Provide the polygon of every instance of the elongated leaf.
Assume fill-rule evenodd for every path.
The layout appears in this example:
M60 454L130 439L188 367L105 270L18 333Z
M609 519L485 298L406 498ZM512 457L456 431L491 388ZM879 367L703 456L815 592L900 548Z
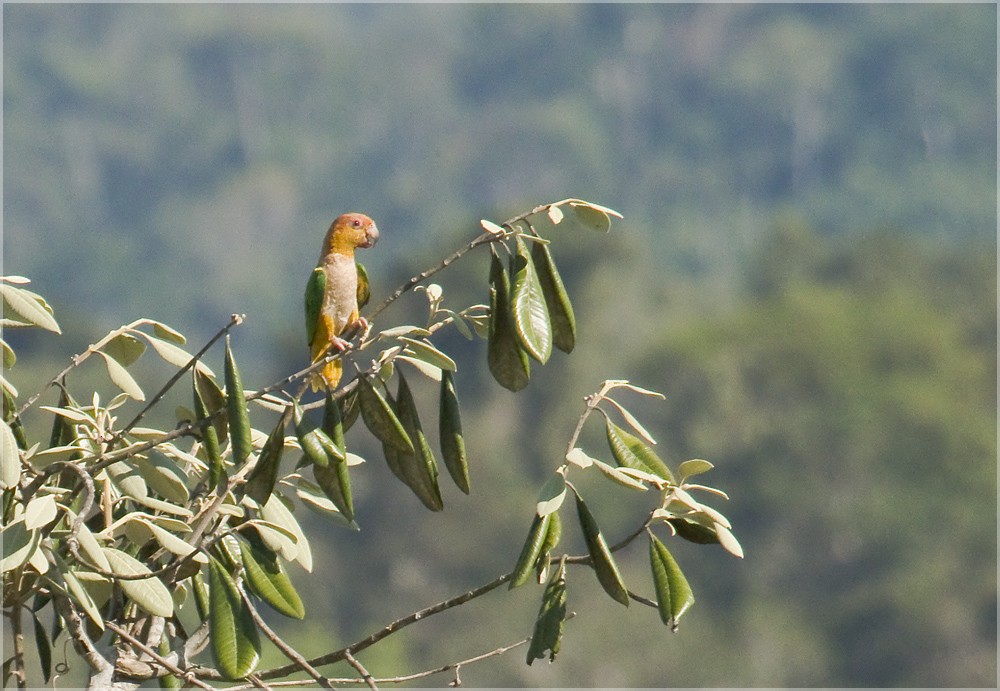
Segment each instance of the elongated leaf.
M74 438L73 430L67 419L61 415L55 415L53 419L53 425L50 435L49 448L70 445ZM61 387L57 408L65 408L72 405L76 407L76 403L71 398L65 387Z
M606 420L607 437L611 451L617 463L622 466L650 472L672 483L674 482L674 476L666 465L644 441L611 422L610 420Z
M491 247L492 256L489 280L490 289L489 296L488 338L487 357L489 370L498 383L512 391L518 391L528 384L530 376L529 356L522 346L515 329L510 308L510 278L495 249Z
M585 228L599 232L609 232L611 225L610 215L604 211L602 207L583 202L569 204L575 215L577 222Z
M281 546L281 555L290 561L295 560L308 572L312 572L313 560L309 543L298 522L282 501L279 494L273 493L267 503L259 509L261 516L264 520L274 523L296 537L294 542L281 535L284 542ZM280 534L273 530L266 530L264 526L258 525L258 531L272 550L280 551L265 538L265 533L269 533L272 539ZM289 542L292 546L290 557L288 553L288 546Z
M42 298L31 291L13 286L5 282L0 284L0 293L5 301L17 315L26 320L27 322L58 334L62 331L54 318L48 305Z
M143 333L143 334L157 355L166 362L179 368L187 365L192 356L189 352L175 344L177 342L172 339L167 340L159 338L149 334ZM208 376L215 376L209 367L199 360L194 366Z
M0 488L9 489L16 487L20 478L21 466L20 453L15 435L10 425L5 421L0 420L0 452L2 456L0 460Z
M169 617L173 615L173 601L169 591L158 577L151 576L150 578L134 580L122 580L118 582L125 594L142 609L155 616ZM133 557L117 549L105 547L103 552L111 571L119 575L128 576L142 575L151 573L147 567Z
M24 519L25 527L29 530L33 530L44 527L56 518L58 514L57 503L54 495L36 495L27 504L24 511Z
M682 483L689 477L706 472L714 468L714 465L708 461L701 459L693 459L682 462L678 468L678 474Z
M544 294L529 252L523 240L518 236L516 240L516 253L511 259L512 288L511 305L515 328L522 345L529 355L544 364L549 359L552 349L552 328Z
M451 477L460 490L466 494L470 494L469 469L461 422L459 402L452 372L445 370L442 377L440 393L439 427L440 445L445 465Z
M208 465L208 485L210 489L218 488L226 482L217 428L213 424L209 424L202 428L202 441ZM202 395L202 390L198 383L200 373L196 370L193 376L193 393L194 412L198 419L208 418L209 412Z
M595 459L594 465L599 471L614 482L627 488L642 491L648 490L648 487L639 480L627 474L620 469L609 465Z
M326 432L304 417L303 411L298 402L293 402L292 418L298 440L308 460L315 466L326 467L332 462L343 461L344 453L342 449L338 447Z
M407 344L407 351L411 356L440 369L448 371L455 371L457 366L454 360L425 339L419 340L403 336L399 340Z
M589 509L581 497L577 493L576 498L576 506L580 524L592 563L594 569L600 583L606 592L615 600L627 607L629 603L629 598L626 587L606 541Z
M258 631L250 613L229 573L217 560L212 559L210 565L209 612L210 638L213 655L218 669L226 679L237 680L244 677L255 669L259 660L261 647Z
M553 513L559 509L564 501L567 490L565 476L557 472L552 475L546 482L540 490L536 507L536 513L541 516Z
M333 459L327 466L313 464L313 474L318 485L348 521L353 521L355 517L353 503L349 470L346 462Z
M743 548L727 526L715 522L714 527L720 544L729 552L733 555L739 558L744 558Z
M534 660L546 657L547 650L550 662L554 660L560 648L566 614L566 604L567 596L565 572L565 562L561 562L558 568L553 574L545 588L526 658L527 665L531 665Z
M267 551L263 546L257 546L247 542L240 545L242 560L247 582L254 593L277 611L289 617L301 619L305 618L305 609L302 601L276 555Z
M698 544L715 544L719 542L719 538L714 530L698 523L681 518L666 518L666 522L670 524L675 530L678 536L688 541Z
M542 547L535 565L537 580L539 584L544 583L548 574L548 569L550 562L550 554L560 542L562 534L562 524L559 512L554 512L549 514L551 517Z
M270 497L276 483L284 448L284 431L290 411L287 407L280 417L261 450L256 464L247 477L247 482L245 488L246 494L252 498L260 505L265 505Z
M226 412L226 398L225 394L211 375L197 368L194 373L194 380L207 410L213 414L212 423L216 430L218 440L222 440L228 436L228 416Z
M649 535L649 550L651 567L657 599L657 607L662 622L676 632L680 617L696 602L692 591L684 575L666 546L650 532Z
M616 408L630 426L646 441L650 444L656 444L655 440L652 436L631 412L615 400L609 397L605 397L605 400Z
M19 519L3 527L0 531L0 544L2 544L2 557L0 557L0 573L5 573L21 566L31 557L41 538L40 531L27 529L23 519Z
M252 451L252 444L251 427L241 377L230 347L230 341L227 334L226 344L224 376L226 385L226 398L233 463L238 467L244 462Z
M165 340L180 345L184 345L187 339L181 333L164 323L153 320L148 320L148 323L152 325L154 333L160 339Z
M538 559L541 553L553 514L540 515L535 513L524 544L515 566L509 586L510 590L526 583L531 573L535 568Z
M121 333L109 341L102 349L106 354L111 356L124 367L128 367L135 363L145 351L146 347L144 343L128 333Z
M144 393L135 380L119 362L109 355L101 351L94 351L104 359L109 376L113 383L129 396L134 399L140 401L144 401L145 397Z
M62 578L67 591L76 603L80 605L90 619L100 630L104 630L104 621L98 608L88 591L84 588L75 574L70 568L58 555L54 554L57 570Z
M385 399L374 387L367 377L361 376L358 380L358 400L362 416L368 429L384 444L406 454L413 454L415 450L412 441L400 420Z
M15 416L15 404L13 396L16 395L7 385L6 381L0 376L0 389L2 389L2 399L3 403L2 410L2 421L7 423L13 436L15 442L15 446L26 450L28 446L24 431L23 425L19 417ZM7 458L6 453L6 449L4 449L4 458Z
M51 644L44 627L33 611L31 615L33 623L35 643L44 680L47 684L51 677L52 665Z
M154 455L149 457L134 456L131 460L137 471L149 488L169 501L182 505L187 503L190 495L186 485L186 478L181 470L173 463L161 455Z
M537 277L543 293L551 325L553 345L563 352L570 353L575 346L576 336L576 322L571 302L547 244L536 242L532 245L531 254Z
M396 403L399 413L399 418L410 439L414 442L415 454L400 453L400 464L407 484L427 508L433 511L443 510L443 503L438 482L438 471L435 459L422 429L414 400L402 372L400 370Z

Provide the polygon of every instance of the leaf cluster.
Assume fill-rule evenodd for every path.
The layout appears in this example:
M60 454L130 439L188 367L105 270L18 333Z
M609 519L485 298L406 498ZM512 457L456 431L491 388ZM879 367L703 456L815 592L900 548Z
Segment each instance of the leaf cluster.
M372 313L372 317L409 289L424 292L428 307L426 322L355 334L345 352L338 351L262 390L247 390L228 333L244 321L236 314L201 350L190 354L183 334L160 322L144 318L118 328L90 347L19 408L17 391L4 381L2 489L4 606L18 631L23 613L29 612L40 651L48 651L64 632L96 674L109 665L99 640L110 634L118 638L119 661L133 681L192 673L201 681L283 677L288 669L258 670L265 640L276 646L298 670L325 684L325 678L267 627L258 610L261 604L288 618L303 619L307 611L287 568L314 569L313 551L297 513L301 507L336 525L358 530L360 521L352 490L352 475L366 460L348 450L347 433L361 426L380 444L387 467L431 512L445 509L437 458L461 493L472 489L456 379L457 363L433 341L441 329L452 328L468 339L485 338L487 367L499 383L514 392L529 383L529 358L544 365L555 348L570 353L577 337L573 308L545 239L536 231L538 217L606 232L617 212L582 200L569 199L536 208L500 225L483 220L484 233L436 267L413 278ZM529 534L510 579L511 588L526 582L534 571L539 582L548 581L526 661L557 653L566 617L566 564L589 564L607 594L627 607L630 597L605 536L568 474L593 466L607 479L632 491L659 490L662 502L635 534L657 523L694 542L717 542L740 557L742 553L724 516L693 498L688 490L720 491L686 482L689 477L712 468L706 461L687 461L675 474L653 453L650 433L610 393L620 389L661 397L627 382L609 379L588 401L563 463L541 491ZM428 279L455 260L484 245L490 248L489 305L446 308L442 288ZM689 586L666 547L649 531L652 574L661 618L673 627L693 601ZM8 326L38 326L59 333L51 307L14 276L2 281ZM120 393L106 403L95 393L80 403L66 383L67 375L96 355ZM548 576L563 531L559 509L568 491L575 494L577 519L589 553L584 557L561 556L555 574ZM190 406L178 406L173 430L141 426L147 414L184 377L190 377ZM351 358L356 374L310 403L302 399L313 373L332 359ZM589 457L575 444L584 423L595 410L603 415L614 465ZM59 389L56 405L38 405L52 420L48 443L30 444L20 416L50 388ZM148 347L176 370L158 392L148 397L133 370ZM437 382L437 435L428 435L406 369ZM217 342L223 346L221 379L203 360ZM24 683L23 651L15 650L5 671ZM254 428L250 409L273 418L269 431ZM47 683L53 677L52 657L42 654L42 673ZM52 604L53 624L46 630L37 615ZM616 411L635 434L613 423L605 405ZM354 659L350 647L322 659ZM128 404L144 406L131 417L119 419ZM5 346L5 365L14 365L14 352ZM196 662L207 649L213 667ZM160 651L150 663L149 645Z

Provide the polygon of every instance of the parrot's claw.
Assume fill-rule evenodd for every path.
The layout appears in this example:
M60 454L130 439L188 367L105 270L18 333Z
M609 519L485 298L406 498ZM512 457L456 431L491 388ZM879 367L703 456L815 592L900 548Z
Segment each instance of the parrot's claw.
M335 349L339 352L343 352L350 347L350 342L338 336L333 336L331 339L331 349Z

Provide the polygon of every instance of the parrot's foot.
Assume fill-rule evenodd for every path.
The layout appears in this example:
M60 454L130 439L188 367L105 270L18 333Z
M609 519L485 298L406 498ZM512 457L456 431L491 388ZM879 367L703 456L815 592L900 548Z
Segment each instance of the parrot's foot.
M331 339L331 344L330 349L335 350L339 352L343 352L352 346L351 345L350 342L338 336L333 336Z

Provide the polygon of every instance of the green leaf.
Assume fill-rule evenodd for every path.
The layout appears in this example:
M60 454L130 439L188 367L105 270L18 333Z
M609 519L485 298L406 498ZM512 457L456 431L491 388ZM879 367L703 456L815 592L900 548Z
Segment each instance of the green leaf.
M275 551L280 551L283 557L290 561L297 561L307 572L311 572L313 567L313 560L309 543L300 526L293 515L282 501L282 497L277 493L273 493L267 503L260 508L261 518L282 528L295 537L294 542L276 531L267 529L263 526L258 525L258 530L268 547ZM274 541L280 548L271 543L269 539Z
M610 420L606 420L607 439L614 458L619 465L649 472L673 483L675 477L666 465L644 441L611 422Z
M0 460L0 486L4 489L11 489L17 486L20 478L21 468L20 453L14 431L6 421L0 420L0 452L2 456Z
M27 450L28 446L24 433L24 428L19 417L15 416L16 405L13 396L6 386L0 386L3 395L2 420L8 424L13 435L17 447ZM4 458L7 458L6 449L4 449ZM0 377L0 384L3 383L2 377Z
M343 450L338 447L327 433L304 417L301 407L296 400L293 404L292 418L298 440L307 458L313 465L321 467L328 466L331 462L342 461L344 457Z
M696 602L692 591L684 575L666 546L649 531L649 550L651 567L657 599L657 607L662 622L676 632L680 617Z
M715 544L719 542L719 538L714 530L698 523L677 517L666 519L666 522L672 526L676 532L678 536L688 541L698 544Z
M257 462L248 475L245 490L246 494L252 498L260 505L266 504L276 484L284 447L284 432L290 409L286 408L262 447Z
M525 350L534 358L544 364L549 359L552 349L552 328L544 294L536 272L534 264L523 240L517 235L516 240L516 253L511 259L511 273L513 277L511 300L511 309L516 331Z
M186 476L174 463L159 455L151 455L150 457L134 456L130 459L136 470L146 483L149 488L171 502L182 505L187 504L190 496L186 483Z
M66 590L92 621L100 630L104 631L104 621L98 608L89 593L81 584L72 570L57 554L53 554L56 564L56 568L63 580Z
M461 422L459 404L452 371L444 370L441 383L440 396L439 425L440 446L445 465L452 479L462 492L468 495L470 491L469 470Z
M113 383L129 396L134 399L140 401L144 401L145 397L144 393L135 380L119 362L103 351L94 351L104 359L109 376Z
M714 465L708 461L701 459L692 459L681 463L678 468L678 474L682 483L689 477L706 472L714 468Z
M226 396L213 377L199 368L195 370L194 379L206 408L213 415L212 422L216 429L217 439L222 441L228 434L228 417L225 411L226 407Z
M457 366L453 359L441 351L425 339L419 340L403 336L398 339L407 345L404 353L442 370L449 371L455 371Z
M550 514L558 510L564 501L567 490L565 475L557 472L547 480L540 490L536 507L536 513L540 516Z
M354 511L349 471L347 462L333 459L327 466L313 464L313 473L317 483L327 496L348 521L353 521L355 516Z
M53 317L51 308L43 298L31 291L5 283L0 283L0 293L8 306L18 315L29 323L58 334L62 333L60 327Z
M0 545L2 545L2 557L0 557L0 573L5 573L21 566L31 557L41 538L40 531L27 529L23 519L19 519L3 527L0 531Z
M165 324L154 320L149 320L154 332L160 339L172 342L183 346L186 342L186 338L179 332Z
M530 666L534 660L546 657L546 650L550 661L554 660L560 648L566 614L566 603L567 597L565 571L565 562L561 561L558 568L547 583L527 653L526 662Z
M305 618L305 609L302 601L276 555L260 545L249 542L240 544L243 567L247 582L251 590L275 610L291 618L301 619Z
M509 584L509 590L518 587L527 582L529 576L534 569L541 554L550 523L554 514L550 513L543 515L535 513L525 541L515 566L511 580Z
M146 347L144 343L140 341L130 334L123 333L116 336L107 343L102 349L106 354L111 356L124 367L128 367L135 363L145 351Z
M119 580L118 583L127 596L141 608L152 615L157 616L169 617L173 615L173 601L169 591L162 581L154 575L148 578L135 580ZM124 576L151 574L150 570L143 564L131 556L117 549L106 547L102 550L113 573Z
M576 334L576 326L575 317L571 303L548 246L544 243L536 242L532 245L531 254L537 277L543 293L551 325L553 345L563 352L570 353L575 346Z
M51 644L44 627L33 611L31 615L33 623L35 643L44 681L48 683L51 677L52 665Z
M361 375L358 379L358 400L362 416L368 429L384 444L402 453L413 454L415 450L412 441L397 416L383 396L376 390L369 379Z
M238 680L251 673L256 667L259 660L261 647L258 631L247 606L226 569L216 559L210 561L209 618L211 647L218 671L228 680Z
M208 485L210 490L220 487L226 481L219 440L218 431L214 424L211 423L202 428L201 437L208 465ZM209 417L209 411L202 394L202 387L198 386L199 378L205 376L195 369L193 376L193 392L194 414L199 420Z
M55 415L49 441L49 448L70 445L74 437L73 430L71 426L62 415ZM76 407L76 403L72 400L65 387L61 387L57 407L62 408L72 405Z
M438 511L443 510L443 503L438 482L438 471L435 459L421 426L415 403L404 376L400 370L396 402L400 420L410 439L414 442L415 454L400 453L399 461L406 483L429 510Z
M142 335L146 338L150 345L160 358L166 362L177 367L185 367L193 356L187 351L176 345L173 339L164 339L158 338L150 334L143 333ZM208 376L215 376L209 367L199 360L194 366Z
M230 340L227 333L226 341L224 374L227 395L226 399L233 463L238 467L244 462L252 451L252 441L250 421L241 378L230 347Z
M595 459L593 465L603 474L610 479L618 484L627 488L642 491L647 491L648 487L639 480L623 472L620 468L614 467ZM651 475L649 477L657 477Z
M514 327L510 306L510 283L509 276L500 259L495 248L491 246L492 259L489 280L490 290L487 357L489 370L497 382L509 390L516 392L525 387L529 383L530 371L529 356L522 346Z
M629 596L624 582L604 537L596 521L580 495L576 493L576 506L580 524L593 567L600 583L607 594L620 603L627 607L629 603Z
M3 369L8 370L12 368L16 363L16 355L14 351L6 341L0 338L0 348L2 348L2 363Z

